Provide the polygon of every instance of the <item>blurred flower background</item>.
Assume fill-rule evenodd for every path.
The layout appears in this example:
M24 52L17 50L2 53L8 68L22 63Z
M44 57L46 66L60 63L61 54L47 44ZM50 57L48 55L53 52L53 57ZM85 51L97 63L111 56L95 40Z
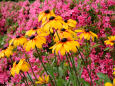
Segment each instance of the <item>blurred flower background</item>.
M102 86L110 86L115 85L115 76L114 72L115 64L115 1L113 0L4 0L0 2L0 86L38 86L36 85L45 86Z

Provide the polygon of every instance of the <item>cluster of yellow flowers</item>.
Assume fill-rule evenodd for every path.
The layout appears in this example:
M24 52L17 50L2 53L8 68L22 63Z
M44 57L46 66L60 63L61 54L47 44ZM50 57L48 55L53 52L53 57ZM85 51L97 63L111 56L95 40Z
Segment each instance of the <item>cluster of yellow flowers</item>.
M30 51L30 50L35 48L36 47L40 49L42 48L42 45L46 43L46 38L44 38L50 34L50 33L54 33L54 37L53 38L55 43L56 41L56 44L49 49L52 49L52 52L57 54L60 53L61 55L65 55L65 53L71 51L76 52L77 50L76 46L78 47L80 46L78 42L76 40L79 38L77 37L75 32L80 32L81 34L79 36L80 39L84 38L85 39L89 40L92 39L93 41L95 36L97 39L97 35L94 33L90 31L88 30L90 29L75 30L74 32L74 28L75 28L77 23L76 21L71 19L65 20L60 16L56 16L54 12L52 11L54 10L49 11L51 10L46 10L42 12L41 12L38 17L38 22L42 22L41 24L41 28L37 27L35 27L31 29L25 33L25 36L19 36L19 35L9 41L9 47L8 47L4 49L0 52L0 58L5 57L5 56L8 57L13 54L12 49L13 51L13 48L21 45L26 51Z
M36 47L40 49L42 49L42 45L46 43L46 36L47 36L52 33L54 33L54 34L53 38L55 43L50 49L52 49L52 52L58 55L60 53L61 55L65 55L66 53L71 51L73 52L77 52L77 46L79 49L80 45L79 42L77 40L78 38L82 39L83 38L87 40L93 39L92 40L94 41L95 36L97 38L98 36L94 33L89 30L90 29L86 29L74 30L74 27L75 29L77 23L76 20L71 19L65 20L60 16L58 16L52 11L54 10L46 10L42 12L41 12L38 17L38 22L41 22L41 27L35 27L31 29L25 33L25 36L21 36L19 35L9 41L9 46L4 48L0 53L0 58L5 57L10 57L13 53L13 49L17 47L18 46L22 46L26 51L30 51L30 50L35 48ZM20 59L20 61L18 62L14 62L11 70L11 74L14 76L15 74L19 74L20 71L25 72L27 72L29 70L30 66L25 60L26 59ZM47 83L49 79L49 76L46 76L38 79L40 80L36 83ZM81 33L78 37L76 33Z

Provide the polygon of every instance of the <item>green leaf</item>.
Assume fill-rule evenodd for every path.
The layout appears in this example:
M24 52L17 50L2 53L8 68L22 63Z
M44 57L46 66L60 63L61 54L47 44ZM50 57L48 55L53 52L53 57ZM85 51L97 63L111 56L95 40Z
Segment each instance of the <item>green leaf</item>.
M104 80L104 84L106 82L111 82L110 78L108 77L109 76L102 73L97 73L97 75L100 79Z
M57 81L57 86L64 86L64 82L66 82L61 78L60 77Z
M106 51L110 49L109 47L108 47L103 50Z
M100 44L94 44L96 45L92 46L92 48L98 47Z
M89 86L91 85L82 78L79 78L80 82L84 85L82 86Z

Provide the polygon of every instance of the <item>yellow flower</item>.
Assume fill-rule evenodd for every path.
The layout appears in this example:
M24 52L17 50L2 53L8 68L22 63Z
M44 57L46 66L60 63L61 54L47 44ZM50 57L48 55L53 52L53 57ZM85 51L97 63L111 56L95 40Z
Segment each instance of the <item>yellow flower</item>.
M46 43L46 38L43 36L36 35L38 36L32 35L29 39L24 45L23 47L24 47L26 51L30 51L30 50L35 48L35 45L36 47L41 49L43 44Z
M40 28L37 27L35 27L33 28L28 31L27 31L25 35L29 36L34 35L36 35L34 34L38 32L36 31Z
M49 34L50 33L43 31L41 28L35 27L34 28L28 31L27 31L25 35L30 36L37 34L39 34L41 36L48 36Z
M115 68L113 68L113 74L115 77Z
M50 49L52 49L53 54L55 52L58 56L59 51L61 54L61 55L65 55L65 53L71 51L76 52L77 50L76 46L79 47L80 46L78 42L68 38L62 38L59 42L52 46Z
M77 23L76 20L70 19L68 20L64 20L64 22L65 22L63 27L67 27L67 28L71 29L75 28Z
M88 30L90 29L84 29L82 30L75 30L75 32L80 32L82 34L79 35L80 39L84 38L84 39L88 40L92 39L94 41L95 36L97 38L99 37L94 33L91 31Z
M41 36L47 36L51 33L41 30L43 29L38 29L37 32L38 35Z
M66 66L68 66L70 65L66 62L65 61L64 66L68 67Z
M13 66L11 70L10 71L13 76L15 76L15 74L19 74L20 71L24 72L28 72L30 67L30 65L24 60L26 59L19 59L21 60L16 62L16 60L13 64Z
M108 40L104 41L106 45L109 45L109 43L112 47L115 43L115 36L112 36L108 37Z
M62 29L56 31L58 32L55 32L54 37L54 41L57 42L59 41L59 38L61 39L65 37L65 38L69 38L75 40L77 39L76 34L76 33L69 29L62 28ZM60 37L58 37L58 36L59 36Z
M6 56L6 57L10 57L13 53L12 49L13 51L13 46L8 46L10 47L4 47L0 53L0 58L2 58Z
M15 74L19 74L20 70L21 69L17 66L18 62L19 61L15 62L14 61L13 66L10 71L11 75L15 76Z
M104 86L115 86L115 77L113 80L113 84L109 82L106 82Z
M55 16L54 12L52 11L54 10L49 11L51 10L47 10L40 12L40 13L38 17L38 22L42 21L42 23L49 19L51 16Z
M16 36L16 38L14 38L9 41L9 45L14 45L12 46L16 47L20 45L23 45L27 40L25 37L21 36L17 35L19 36Z
M18 64L18 67L22 69L19 69L24 72L28 72L30 67L30 65L24 60L26 59L21 59Z
M42 28L44 31L53 33L53 30L56 29L61 29L63 26L64 21L63 20L61 16L51 16L48 21L47 21L43 23L42 24Z
M36 84L47 84L49 81L49 75L45 75L46 76L39 77L37 82L36 80Z

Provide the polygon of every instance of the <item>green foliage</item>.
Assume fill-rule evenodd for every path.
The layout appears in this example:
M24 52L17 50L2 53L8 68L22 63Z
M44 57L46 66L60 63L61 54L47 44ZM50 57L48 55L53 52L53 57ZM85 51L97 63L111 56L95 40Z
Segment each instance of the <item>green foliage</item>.
M92 25L95 21L96 23L97 15L94 13L96 12L92 9L90 9L89 11L89 15L91 16Z
M0 35L0 48L3 48L4 43L5 45L5 40L7 37L5 34L4 36Z
M107 82L111 82L110 77L109 79L108 75L106 75L100 72L101 73L97 73L97 75L100 79L100 81L104 81L104 83Z

